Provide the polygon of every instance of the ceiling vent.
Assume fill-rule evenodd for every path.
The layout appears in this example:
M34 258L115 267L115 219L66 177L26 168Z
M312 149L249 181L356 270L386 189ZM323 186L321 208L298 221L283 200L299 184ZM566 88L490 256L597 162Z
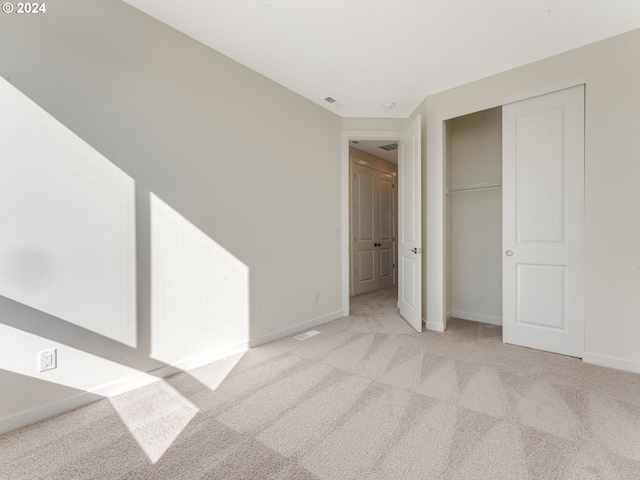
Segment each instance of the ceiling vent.
M387 151L397 150L398 149L398 145L397 143L393 143L393 144L384 145L379 147L379 148L384 150Z

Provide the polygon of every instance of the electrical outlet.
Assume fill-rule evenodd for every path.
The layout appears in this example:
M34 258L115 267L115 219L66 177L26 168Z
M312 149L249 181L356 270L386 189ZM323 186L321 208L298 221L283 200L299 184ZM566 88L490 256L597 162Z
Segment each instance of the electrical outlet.
M319 301L319 292L314 292L313 295L313 303L318 303Z
M42 372L50 370L57 368L57 353L56 348L38 352L38 361L39 371Z

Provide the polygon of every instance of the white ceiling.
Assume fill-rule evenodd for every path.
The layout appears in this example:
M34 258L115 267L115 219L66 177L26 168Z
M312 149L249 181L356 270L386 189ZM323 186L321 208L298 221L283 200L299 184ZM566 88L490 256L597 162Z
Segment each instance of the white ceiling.
M392 144L398 144L398 140L352 140L349 145L352 147L388 161L395 164L398 164L398 150L388 150L380 148L382 146L386 146Z
M133 6L343 117L408 117L425 96L640 27L640 0L303 0L123 0ZM323 100L328 95L337 100L332 105ZM393 109L382 108L388 101L397 104Z

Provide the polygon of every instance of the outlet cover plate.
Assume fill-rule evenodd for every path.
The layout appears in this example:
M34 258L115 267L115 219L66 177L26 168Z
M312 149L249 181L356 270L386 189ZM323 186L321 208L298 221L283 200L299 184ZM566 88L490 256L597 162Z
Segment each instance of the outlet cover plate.
M40 351L38 354L38 367L40 372L42 372L54 369L57 367L57 350L54 348L49 350Z

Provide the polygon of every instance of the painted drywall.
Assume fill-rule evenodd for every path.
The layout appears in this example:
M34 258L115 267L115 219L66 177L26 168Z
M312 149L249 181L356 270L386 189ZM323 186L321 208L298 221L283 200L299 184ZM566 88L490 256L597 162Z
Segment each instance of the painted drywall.
M408 119L394 118L373 118L351 117L344 117L342 120L342 126L343 130L379 131L401 131L405 130L409 127L409 123Z
M80 392L95 391L138 375L251 343L259 343L341 316L341 118L117 0L94 2L60 0L43 15L1 15L0 20L0 69L5 93L32 109L30 119L48 121L62 132L57 150L50 155L43 148L44 132L29 131L32 143L2 135L2 151L9 145L30 161L31 169L48 163L50 189L39 194L28 167L20 165L20 184L29 188L11 190L10 203L28 208L30 195L58 215L84 235L93 234L99 240L79 242L92 263L76 267L95 282L108 279L104 289L91 288L101 302L109 300L109 291L123 299L122 309L72 315L63 309L51 309L52 299L40 304L37 292L20 297L0 291L2 394L26 401L0 402L0 421L70 400ZM52 220L29 210L19 234L7 238L25 243L41 235L40 244L70 258L74 245L56 233ZM63 161L67 147L88 152L85 158L117 173L114 180L89 165L88 175L81 177ZM40 374L35 368L38 349L58 348L58 369ZM110 198L123 188L125 199L98 215L94 208L102 197ZM59 285L62 305L76 311L71 285ZM69 207L77 201L87 206L90 222ZM36 285L36 272L24 271L26 283ZM126 268L119 284L110 269ZM104 248L122 253L120 259L102 254ZM97 176L103 180L97 188L87 181ZM122 223L111 223L111 216L124 215ZM31 234L27 219L38 227ZM11 222L21 223L16 211ZM71 280L82 281L70 272Z
M445 224L444 237L444 281L445 303L445 318L443 327L446 329L446 323L452 316L452 292L453 270L452 266L453 262L452 246L453 242L453 213L451 200L447 199L444 204L445 210L445 216L444 220ZM444 179L447 188L451 185L452 171L452 150L451 146L452 140L452 136L450 133L451 121L446 121L443 126L444 141L445 169ZM423 307L423 319L425 316L425 307ZM427 169L423 167L423 172Z
M0 190L3 200L0 204L0 216L3 220L0 236L0 291L6 297L128 346L136 345L135 300L135 196L133 180L14 88L5 79L0 79L0 129L3 133Z
M586 303L585 308L585 360L640 372L640 298L637 294L640 284L640 210L634 207L640 203L640 138L637 134L640 119L640 29L625 34L443 92L426 98L415 113L427 118L425 133L427 137L426 158L426 218L429 240L427 244L427 279L424 294L427 299L427 321L442 324L445 315L444 274L444 198L443 121L455 117L581 83L586 83L585 170Z
M502 201L500 189L451 193L447 195L447 208L450 212L450 224L449 241L445 248L451 251L451 272L447 272L447 278L451 279L450 303L446 310L454 317L497 324L502 324L502 227L501 221ZM446 129L449 148L450 174L447 178L447 186L455 189L480 184L501 182L502 172L502 120L500 107L448 120Z
M349 156L352 162L359 160L367 163L360 163L365 166L379 171L391 174L397 174L397 165L363 151L357 149L353 147L349 147Z

